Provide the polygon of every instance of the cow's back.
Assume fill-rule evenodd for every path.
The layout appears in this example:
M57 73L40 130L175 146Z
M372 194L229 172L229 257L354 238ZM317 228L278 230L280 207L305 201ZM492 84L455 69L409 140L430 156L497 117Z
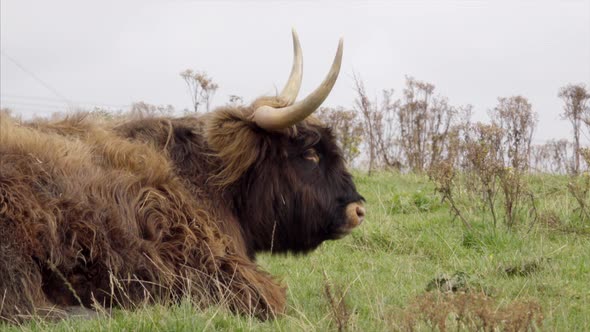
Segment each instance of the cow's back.
M40 282L53 304L75 305L81 303L89 306L93 296L103 303L109 297L99 298L111 287L109 274L140 279L142 284L129 284L123 290L133 303L145 294L146 280L164 291L172 289L178 272L173 270L195 253L187 252L188 238L216 238L215 229L205 222L208 218L207 202L202 200L197 205L193 196L185 190L183 182L177 178L166 155L157 145L127 139L117 135L108 123L97 122L84 116L78 116L62 121L21 124L3 116L0 133L0 232L8 233L18 240L10 245L11 249L1 253L0 265L11 261L10 255L38 268L17 269L28 273L36 282ZM197 234L188 226L192 219L199 219L201 234ZM0 282L9 276L3 276L16 269L0 268ZM68 291L65 287L73 287L75 292Z

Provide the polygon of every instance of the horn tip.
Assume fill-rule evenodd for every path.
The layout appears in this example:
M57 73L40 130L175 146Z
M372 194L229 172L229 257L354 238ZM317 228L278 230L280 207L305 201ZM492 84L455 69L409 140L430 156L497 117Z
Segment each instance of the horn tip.
M340 38L337 50L336 55L337 58L341 58L343 53L343 38Z
M292 28L292 32L293 44L295 49L300 48L300 44L298 34L294 27Z

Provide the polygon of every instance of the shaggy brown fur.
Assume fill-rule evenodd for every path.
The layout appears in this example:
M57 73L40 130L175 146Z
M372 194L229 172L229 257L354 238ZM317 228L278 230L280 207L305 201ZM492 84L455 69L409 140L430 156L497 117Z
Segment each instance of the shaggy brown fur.
M204 306L216 303L227 305L232 311L268 318L282 312L285 305L285 289L254 263L255 251L307 252L325 240L337 238L348 232L344 208L348 203L362 200L345 168L329 130L310 120L281 133L266 133L247 119L259 104L281 105L281 101L274 98L261 98L246 108L222 108L198 118L155 118L105 122L87 114L80 114L58 121L21 122L0 114L0 320L17 321L29 315L43 313L51 308L78 305L89 307L94 305L131 307L144 301L171 302L188 295ZM300 156L311 147L322 155L322 162L316 164Z

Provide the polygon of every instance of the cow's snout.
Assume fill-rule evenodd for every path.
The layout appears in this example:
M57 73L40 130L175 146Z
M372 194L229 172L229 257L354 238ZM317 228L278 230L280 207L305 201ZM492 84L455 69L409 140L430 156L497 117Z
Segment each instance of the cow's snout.
M365 217L366 211L362 202L355 202L347 205L346 210L346 223L347 228L351 229L357 227L363 222Z

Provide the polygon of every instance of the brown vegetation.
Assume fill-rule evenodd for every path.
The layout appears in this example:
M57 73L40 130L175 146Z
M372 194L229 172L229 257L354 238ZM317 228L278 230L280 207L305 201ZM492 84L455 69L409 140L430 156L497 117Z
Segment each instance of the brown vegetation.
M445 97L435 95L435 85L408 77L401 98L395 99L393 90L384 90L380 98L370 98L359 74L354 75L356 97L354 109L362 119L362 132L347 130L338 132L341 143L362 140L363 151L369 174L378 169L419 172L427 172L444 201L448 202L453 215L459 218L467 228L471 228L469 218L456 193L468 192L478 199L478 204L490 213L493 224L497 227L500 219L509 229L531 216L533 222L537 219L536 195L527 188L525 179L530 172L544 172L574 175L568 189L579 205L580 214L586 219L590 214L590 183L576 176L584 166L583 149L580 145L580 131L584 125L590 125L590 117L587 102L590 95L583 84L565 86L558 95L565 101L564 118L570 119L574 125L574 144L564 140L553 140L541 145L533 145L533 136L538 120L532 105L524 96L498 97L498 104L489 112L491 123L471 122L472 106L452 106Z
M186 83L190 93L193 107L195 113L198 113L202 104L205 104L205 111L209 113L212 100L215 93L218 88L218 84L214 82L212 78L208 76L206 72L198 71L194 71L191 69L187 69L179 74Z
M361 153L360 146L363 140L363 128L362 124L358 118L357 113L352 110L348 110L341 107L336 108L322 107L316 112L316 116L332 130L342 150L343 155L346 161L351 165Z
M431 329L443 332L452 330L457 331L528 331L543 328L543 313L539 304L534 301L516 300L508 304L500 306L491 298L483 293L474 291L462 292L436 292L427 292L417 296L404 311L399 314L400 328L404 331L416 331L421 326L425 325Z
M582 124L590 125L590 110L587 104L590 99L590 94L583 84L570 84L561 88L558 95L564 102L564 112L562 113L562 117L569 120L572 124L573 130L574 159L572 173L576 175L580 173L580 137L582 130Z
M336 285L330 281L325 271L324 272L325 285L324 288L324 294L328 303L330 310L331 316L336 325L339 332L344 331L347 329L352 312L347 303L346 292L341 285Z

